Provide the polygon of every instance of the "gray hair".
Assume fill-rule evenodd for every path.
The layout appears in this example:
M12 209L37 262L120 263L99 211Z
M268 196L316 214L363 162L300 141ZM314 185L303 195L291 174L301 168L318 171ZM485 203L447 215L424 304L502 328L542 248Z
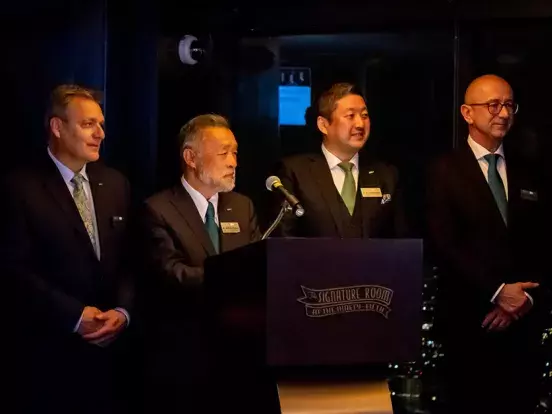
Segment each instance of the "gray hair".
M223 116L216 114L204 114L195 117L190 120L181 128L178 136L180 145L180 149L181 155L185 148L191 148L197 151L199 149L198 144L201 139L201 131L204 129L214 127L218 127L230 129L229 121Z

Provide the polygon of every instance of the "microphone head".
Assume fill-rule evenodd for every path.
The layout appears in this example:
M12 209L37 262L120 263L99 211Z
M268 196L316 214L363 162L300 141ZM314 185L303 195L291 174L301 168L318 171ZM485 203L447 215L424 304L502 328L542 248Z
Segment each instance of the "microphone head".
M267 178L265 182L266 188L270 191L272 191L275 184L281 184L281 183L280 179L276 176L271 176Z

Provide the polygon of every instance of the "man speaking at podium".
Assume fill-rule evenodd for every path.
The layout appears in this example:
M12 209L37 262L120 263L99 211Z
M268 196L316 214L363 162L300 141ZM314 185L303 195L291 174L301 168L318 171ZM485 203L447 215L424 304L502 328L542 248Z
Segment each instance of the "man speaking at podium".
M284 237L389 238L406 236L406 222L398 186L398 173L394 166L373 159L369 154L359 155L359 151L364 147L370 133L370 120L365 100L351 83L337 83L321 95L318 105L317 127L323 135L321 151L313 154L292 156L281 161L275 171L285 188L296 196L305 210L305 214L301 217L289 214L284 217L276 234Z
M244 246L261 238L253 205L249 198L232 191L234 187L238 145L226 119L219 115L209 114L195 117L182 127L179 136L183 174L178 184L146 200L143 221L146 243L145 247L147 300L146 336L150 369L148 374L152 383L152 407L159 412L205 412L205 382L208 368L207 345L204 334L202 291L204 261L210 256Z

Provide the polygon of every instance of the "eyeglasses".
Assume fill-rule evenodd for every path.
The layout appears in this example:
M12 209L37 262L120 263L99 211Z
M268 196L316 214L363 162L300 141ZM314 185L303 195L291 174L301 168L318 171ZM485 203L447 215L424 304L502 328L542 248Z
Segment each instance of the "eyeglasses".
M515 114L519 111L519 106L517 103L510 101L504 102L492 101L490 102L482 103L478 103L466 104L472 106L487 106L488 111L492 115L497 115L501 112L503 107L505 107L509 114Z

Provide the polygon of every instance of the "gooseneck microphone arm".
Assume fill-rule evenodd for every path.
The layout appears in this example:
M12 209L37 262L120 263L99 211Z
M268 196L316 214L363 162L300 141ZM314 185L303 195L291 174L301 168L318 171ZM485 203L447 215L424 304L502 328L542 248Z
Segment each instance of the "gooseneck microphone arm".
M285 214L292 211L292 208L287 201L284 201L278 215L274 221L271 225L263 235L261 239L262 240L264 240L269 237L271 233L275 230L280 223L283 218Z

